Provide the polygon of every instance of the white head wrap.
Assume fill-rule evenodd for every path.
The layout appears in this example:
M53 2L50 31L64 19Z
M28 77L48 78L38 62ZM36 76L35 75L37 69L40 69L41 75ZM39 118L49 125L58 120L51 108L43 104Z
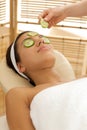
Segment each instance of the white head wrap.
M30 79L24 74L19 71L18 67L17 67L16 59L15 59L15 51L14 50L15 41L11 47L11 50L10 50L10 58L11 58L11 61L15 69L18 73L20 75L28 80ZM16 40L15 40L16 41Z

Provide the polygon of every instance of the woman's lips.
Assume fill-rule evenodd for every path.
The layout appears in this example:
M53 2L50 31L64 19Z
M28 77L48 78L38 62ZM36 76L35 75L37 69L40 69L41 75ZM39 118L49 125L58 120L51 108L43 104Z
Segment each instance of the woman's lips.
M46 50L49 50L50 48L50 46L45 46L47 45L43 46L40 46L38 50L36 51L38 52Z

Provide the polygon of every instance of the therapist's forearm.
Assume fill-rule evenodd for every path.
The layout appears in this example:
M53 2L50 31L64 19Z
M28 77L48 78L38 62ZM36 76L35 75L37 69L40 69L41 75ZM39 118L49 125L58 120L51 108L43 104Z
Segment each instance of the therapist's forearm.
M69 5L65 6L65 9L64 9L67 17L75 17L86 16L87 14L87 0L81 0L83 1L79 2Z

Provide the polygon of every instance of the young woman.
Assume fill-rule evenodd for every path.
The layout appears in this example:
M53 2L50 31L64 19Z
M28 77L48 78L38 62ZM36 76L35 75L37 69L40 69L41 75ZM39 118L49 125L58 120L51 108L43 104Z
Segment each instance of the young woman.
M65 87L61 86L63 82L59 77L57 73L54 69L55 57L52 44L50 42L48 38L39 34L35 32L27 32L20 33L14 42L15 43L11 44L7 51L6 57L8 66L14 70L20 75L29 80L35 87L30 88L24 87L19 88L15 88L9 91L6 96L6 114L8 123L10 130L47 130L66 130L64 129L71 130L72 127L74 130L78 130L78 127L80 127L80 130L83 130L83 123L84 125L84 130L86 130L87 126L87 122L86 121L87 117L87 113L84 114L84 112L87 112L86 105L84 104L86 103L84 99L87 99L87 92L86 88L87 84L87 79L82 79L81 82L75 81L75 85L73 80L71 84L71 88L69 84L71 83L65 83ZM85 120L80 121L83 117ZM84 87L83 88L83 83L85 83ZM81 103L83 103L83 104L81 107ZM76 123L77 119L79 121Z
M39 15L39 19L44 18L44 20L48 22L49 24L49 28L55 25L59 22L63 20L68 17L76 17L87 16L87 0L83 0L79 2L78 2L63 6L59 7L58 6L54 8L49 8L45 10Z
M59 76L58 75L53 68L55 62L55 58L53 50L53 47L48 38L45 37L34 32L24 32L18 36L15 41L8 49L6 57L7 57L7 64L16 71L22 76L23 76L26 78L37 87L31 88L22 88L21 90L17 88L17 90L12 90L9 92L8 93L6 97L7 106L6 107L8 123L10 127L11 130L32 130L34 129L30 120L29 113L29 109L30 103L34 95L35 95L40 91L46 88L55 84L59 84L60 82ZM21 92L18 92L18 98L16 92L19 91ZM24 103L23 101L24 99ZM26 112L25 110L26 108ZM20 98L21 97L23 98ZM29 125L26 125L27 124Z

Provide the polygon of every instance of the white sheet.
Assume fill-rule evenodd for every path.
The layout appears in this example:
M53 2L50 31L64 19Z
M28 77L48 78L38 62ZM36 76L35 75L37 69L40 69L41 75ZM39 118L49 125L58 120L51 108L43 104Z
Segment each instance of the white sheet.
M5 116L1 116L0 119L0 130L9 130L7 123L6 116L4 115Z
M62 85L56 86L43 90L36 95L33 99L31 105L31 110L30 112L33 123L36 129L37 130L87 130L87 78L83 78L85 79L82 79L68 83L66 83Z
M58 86L54 86L41 91L34 97L31 103L30 109L30 113L32 121L36 129L37 130L87 130L87 78L83 78L83 79L78 80L63 84ZM0 130L9 130L5 116L4 116L0 118Z

